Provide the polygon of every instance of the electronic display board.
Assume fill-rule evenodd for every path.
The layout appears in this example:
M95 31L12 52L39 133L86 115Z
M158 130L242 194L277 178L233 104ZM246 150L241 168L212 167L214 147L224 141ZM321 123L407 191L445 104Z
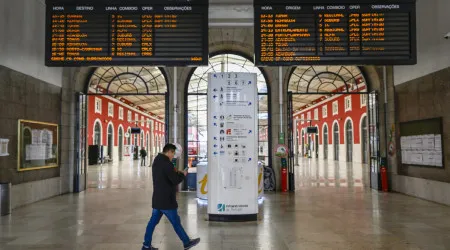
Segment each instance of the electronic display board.
M46 66L89 66L134 65L169 66L207 65L208 61L208 0L133 0L129 1L121 0L90 0L46 0Z
M415 0L382 1L352 0L343 1L331 0L326 1L320 0L254 0L254 7L255 61L258 66L325 65L340 65L344 64L359 65L408 65L415 64L417 60L416 51Z

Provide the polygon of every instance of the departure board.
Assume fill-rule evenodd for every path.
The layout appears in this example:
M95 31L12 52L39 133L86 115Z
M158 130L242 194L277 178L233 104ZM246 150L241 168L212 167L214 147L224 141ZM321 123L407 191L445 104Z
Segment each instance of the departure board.
M183 66L199 66L208 64L208 0L134 0L130 1L120 0L97 0L93 1L81 0L46 0L46 66L103 66L116 65Z
M411 0L383 1L374 0L370 1L362 0L350 2L330 0L326 1L318 0L312 1L292 0L255 0L254 4L255 18L254 32L255 36L255 61L258 66L328 65L340 65L344 64L359 65L410 65L416 63L415 1Z

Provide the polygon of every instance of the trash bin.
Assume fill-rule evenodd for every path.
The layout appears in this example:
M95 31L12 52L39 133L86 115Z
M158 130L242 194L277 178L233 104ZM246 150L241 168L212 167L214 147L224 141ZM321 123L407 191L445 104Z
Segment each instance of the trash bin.
M10 194L11 190L11 183L0 183L0 216L2 216L7 215L11 213L11 204L10 200L11 196Z
M195 191L197 186L197 169L195 168L189 168L189 170L187 176L187 187L189 191Z

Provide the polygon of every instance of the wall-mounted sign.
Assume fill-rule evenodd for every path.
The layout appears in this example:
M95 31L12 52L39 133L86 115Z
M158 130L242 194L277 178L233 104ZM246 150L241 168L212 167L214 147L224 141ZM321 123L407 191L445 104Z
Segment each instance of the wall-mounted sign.
M318 128L316 127L307 127L306 131L307 131L308 134L317 134L318 132Z
M8 147L9 139L0 139L0 156L7 156L9 155L8 151Z
M263 66L324 65L375 65L404 65L416 64L416 0L382 1L372 1L300 0L254 0L254 23L255 65Z
M288 151L289 153L287 145L279 144L275 147L275 156L280 158L284 158L288 157Z
M208 61L208 0L183 0L171 1L149 0L135 0L131 1L119 0L114 1L108 0L46 0L46 52L45 57L47 66L91 66L124 65L182 66L193 65L207 65Z

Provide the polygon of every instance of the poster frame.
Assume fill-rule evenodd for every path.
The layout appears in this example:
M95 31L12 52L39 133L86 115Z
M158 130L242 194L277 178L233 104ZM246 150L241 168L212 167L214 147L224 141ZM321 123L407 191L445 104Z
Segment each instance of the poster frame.
M54 123L43 122L30 120L20 119L18 121L18 125L17 129L18 133L17 150L17 171L20 172L31 171L36 170L53 168L57 168L60 166L59 163L59 129L59 125ZM35 167L27 168L23 168L23 163L21 160L22 153L23 153L21 149L23 145L22 144L23 131L21 131L21 126L23 123L32 124L44 125L50 128L56 128L56 137L54 137L56 140L56 164L47 165Z

